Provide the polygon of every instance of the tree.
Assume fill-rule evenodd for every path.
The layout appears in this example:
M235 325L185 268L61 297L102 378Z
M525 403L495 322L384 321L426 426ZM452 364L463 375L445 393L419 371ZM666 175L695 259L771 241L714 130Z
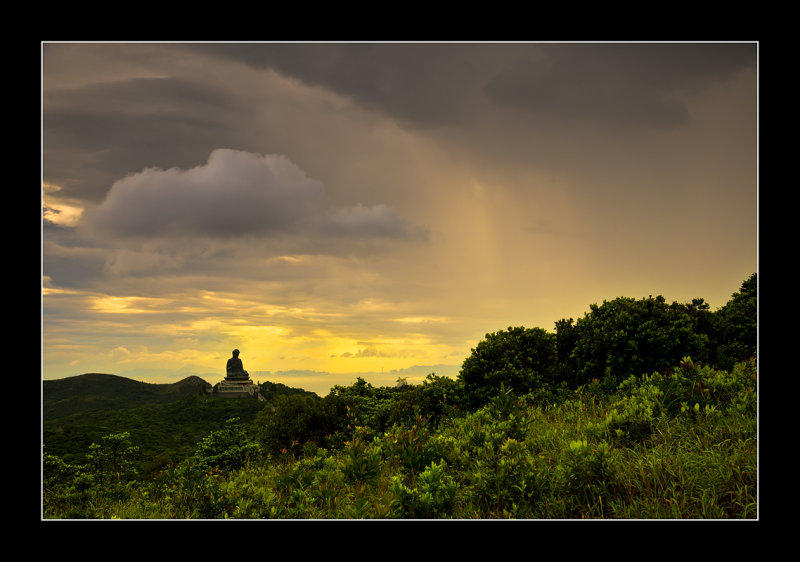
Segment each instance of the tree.
M566 382L569 386L576 387L580 385L580 381L576 374L575 362L572 358L572 353L578 341L578 333L577 328L572 318L559 320L555 323L556 337L557 376L560 381Z
M463 383L447 376L438 376L431 372L421 384L403 384L391 389L376 389L388 391L377 395L376 406L373 414L369 419L372 429L381 432L388 430L394 425L410 427L416 424L418 416L424 419L427 427L434 428L444 419L457 414L463 401Z
M726 305L713 314L713 333L712 338L716 363L720 369L729 370L736 362L745 361L757 355L758 325L758 290L757 275L755 272L743 282L739 292L733 293L731 298Z
M242 467L250 460L258 455L260 448L259 444L248 437L244 426L240 424L240 418L232 418L227 420L223 429L211 433L199 442L193 458L199 467L203 470L218 468L225 470L234 470Z
M101 484L106 482L118 484L136 474L135 461L139 455L139 447L131 444L130 434L125 431L104 436L99 443L91 443L87 457L89 471L98 479Z
M419 394L420 413L429 420L436 422L457 412L464 400L464 388L462 382L446 376L438 376L431 372L418 388Z
M582 383L587 383L594 379L603 380L609 377L620 380L629 376L663 371L679 363L683 357L689 356L700 359L706 356L708 336L694 332L695 322L687 307L676 303L668 306L663 296L638 299L620 297L610 301L604 301L602 305L592 304L589 312L576 323L577 340L571 355L576 371L577 379Z
M673 307L678 306L683 307L689 315L692 321L694 331L698 334L704 334L710 338L713 332L713 314L710 310L710 305L705 302L703 298L693 298L691 303L687 303L683 306L673 302Z
M556 336L540 328L509 327L507 331L501 331L487 334L463 363L458 379L463 382L466 397L472 406L482 406L500 393L501 385L508 391L518 394L524 394L542 388L550 387L555 382L556 352Z
M323 399L309 395L280 395L258 414L254 423L257 437L268 453L278 455L284 450L289 451L296 445L302 445L309 441L313 441L324 447L335 433L345 430L347 423L346 401L332 394Z

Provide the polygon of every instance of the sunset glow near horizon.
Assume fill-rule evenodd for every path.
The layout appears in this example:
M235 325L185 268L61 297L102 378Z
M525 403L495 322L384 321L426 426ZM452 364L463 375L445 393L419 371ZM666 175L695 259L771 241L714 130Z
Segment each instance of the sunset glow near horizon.
M42 367L45 380L99 371L162 384L196 374L213 384L224 377L224 365L235 347L254 380L277 382L326 395L333 385L350 385L359 375L374 385L393 385L399 377L418 383L430 372L455 377L464 359L486 334L518 325L553 330L556 320L583 317L590 305L619 297L663 296L670 302L704 298L714 311L725 304L758 265L758 45L754 43L555 44L551 43L231 43L46 43L42 45Z

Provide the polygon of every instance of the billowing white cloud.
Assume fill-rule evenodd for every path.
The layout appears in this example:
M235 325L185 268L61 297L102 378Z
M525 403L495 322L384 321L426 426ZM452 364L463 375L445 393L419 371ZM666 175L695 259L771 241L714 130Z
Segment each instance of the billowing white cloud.
M328 205L323 184L312 178L285 156L270 154L264 156L240 150L216 149L210 154L207 163L187 170L151 168L128 176L114 183L103 203L87 213L87 225L95 231L121 237L145 238L198 235L213 238L227 238L241 236L309 236L404 237L421 232L402 219L391 207L380 204L370 207L358 203L351 207L333 208Z

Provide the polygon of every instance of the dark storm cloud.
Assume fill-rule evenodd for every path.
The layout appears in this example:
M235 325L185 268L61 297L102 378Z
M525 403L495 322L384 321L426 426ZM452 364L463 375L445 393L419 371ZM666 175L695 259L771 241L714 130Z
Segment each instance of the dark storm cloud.
M622 123L671 128L689 121L683 96L755 63L755 44L436 44L220 44L156 45L149 51L150 65L167 64L176 53L208 56L208 72L186 77L164 77L170 72L194 69L189 64L135 78L123 75L106 81L90 80L80 87L50 87L46 80L43 95L43 180L63 187L63 195L99 203L115 180L147 168L192 167L201 164L214 148L225 146L253 152L281 152L297 158L297 147L286 144L298 125L273 122L269 127L253 128L254 100L265 101L265 107L278 107L280 103L266 104L273 92L258 92L259 83L215 82L214 60L235 60L255 69L273 69L283 75L351 97L362 106L387 114L406 127L460 125L454 145L475 143L478 156L489 151L511 156L522 149L527 160L536 141L527 130L518 134L519 114L556 120L555 124L578 119L602 124ZM464 133L471 120L493 123L492 107L516 111L492 131ZM536 150L563 152L551 138ZM127 62L145 60L131 55Z
M46 90L43 100L43 143L46 153L44 161L44 180L64 187L64 194L99 202L113 182L126 175L150 167L190 167L203 162L213 148L232 138L237 139L237 148L248 149L245 135L237 134L238 114L242 109L231 95L205 83L171 78L138 78L108 83L92 84L79 88L51 92Z
M309 177L286 157L278 155L263 156L239 150L217 149L212 152L207 163L187 170L174 167L169 169L149 168L115 182L102 204L87 213L87 225L98 232L123 237L155 237L185 235L198 235L223 238L250 235L278 236L291 235L310 237L333 235L364 237L406 237L416 231L391 208L384 205L330 208L326 202L324 185Z
M106 258L106 251L97 252L84 240L76 239L73 228L64 228L43 219L42 224L43 252L42 273L45 277L51 278L64 287L86 287L93 280L102 274Z
M320 86L354 98L365 107L387 113L409 125L453 123L465 115L465 97L474 74L475 50L492 50L487 46L443 44L268 44L216 44L194 45L190 47L206 54L232 59L256 68L270 68L311 85Z
M638 123L659 128L686 125L690 118L682 96L699 91L714 81L728 78L737 72L755 63L755 44L573 44L569 45L545 45L540 48L537 57L519 59L496 75L486 86L486 93L498 104L507 104L530 112L553 117L601 122Z
M190 46L204 53L236 60L257 68L272 68L285 75L353 97L366 107L380 110L411 126L454 124L480 109L475 103L484 95L499 106L512 107L558 119L635 123L658 127L680 126L688 123L689 114L680 95L696 92L716 80L728 78L741 69L755 64L756 45L752 44L448 44L215 44Z

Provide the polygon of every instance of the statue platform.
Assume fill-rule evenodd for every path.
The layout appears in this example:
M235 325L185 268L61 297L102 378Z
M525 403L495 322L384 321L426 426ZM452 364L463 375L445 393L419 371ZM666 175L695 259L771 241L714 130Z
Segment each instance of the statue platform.
M258 385L254 384L247 373L242 373L228 374L223 381L219 382L214 388L214 393L219 396L230 397L250 397L254 396L261 400L265 399L259 394L260 388Z

